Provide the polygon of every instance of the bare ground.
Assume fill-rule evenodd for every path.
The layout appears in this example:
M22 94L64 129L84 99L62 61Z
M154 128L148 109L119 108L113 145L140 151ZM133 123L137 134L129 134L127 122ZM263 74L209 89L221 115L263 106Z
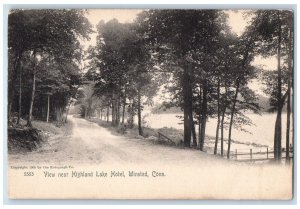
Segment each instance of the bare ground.
M159 181L150 178L134 181L127 177L124 181L101 181L101 188L108 192L99 193L99 182L94 179L78 181L68 184L69 180L58 183L53 180L50 187L44 177L31 178L26 181L15 181L17 177L10 181L10 188L27 188L33 183L44 185L36 188L40 192L32 191L36 194L40 194L37 198L105 198L153 198L159 199L163 198L222 199L290 199L292 195L292 166L265 164L256 164L242 163L224 159L192 149L183 149L155 144L152 140L131 138L113 135L109 130L98 125L80 118L70 117L72 128L71 134L59 134L49 138L48 143L36 151L23 154L9 154L9 165L71 165L78 169L157 169L166 173L167 178L163 178ZM31 192L24 196L21 189L18 194L10 195L16 197L32 197ZM46 193L42 188L51 188ZM127 189L136 186L134 190ZM72 190L76 191L76 193L69 192Z
M175 163L179 165L199 166L208 162L212 164L244 165L248 166L252 165L248 163L243 163L225 159L193 149L184 149L176 147L172 147L154 143L150 140L143 138L130 138L113 134L106 128L100 126L95 123L79 118L73 117L69 117L69 123L71 123L68 128L73 130L67 130L63 133L57 133L49 138L45 144L36 151L25 153L19 153L9 154L9 164L39 163L70 164L79 165L108 164L106 165L115 164L146 164L151 163L155 164L164 162L170 164Z
M195 150L191 149L183 149L156 144L151 141L146 139L128 138L126 137L113 135L109 130L98 125L80 118L70 117L69 122L72 123L72 130L70 135L64 134L58 134L49 138L44 146L35 151L26 153L10 154L9 159L10 164L27 163L48 163L63 164L67 163L76 164L94 164L131 163L136 164L159 163L163 161L168 163L185 164L190 164L195 162L197 165L208 158L212 161L219 161L232 164L232 162Z

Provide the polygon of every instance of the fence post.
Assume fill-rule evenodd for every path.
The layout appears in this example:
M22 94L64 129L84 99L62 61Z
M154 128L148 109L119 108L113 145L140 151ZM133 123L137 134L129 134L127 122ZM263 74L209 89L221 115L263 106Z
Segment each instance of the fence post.
M269 154L268 150L268 146L267 149L267 160L268 158L268 154Z
M235 158L237 161L237 149L235 149Z
M250 149L250 162L252 162L252 149Z

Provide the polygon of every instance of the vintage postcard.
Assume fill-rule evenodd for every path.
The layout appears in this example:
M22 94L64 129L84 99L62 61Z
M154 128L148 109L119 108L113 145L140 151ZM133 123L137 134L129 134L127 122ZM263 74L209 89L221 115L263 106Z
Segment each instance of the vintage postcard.
M294 9L85 9L19 9L10 9L7 16L8 94L7 102L8 198L13 199L136 199L205 200L291 200L293 195L294 141L294 40Z

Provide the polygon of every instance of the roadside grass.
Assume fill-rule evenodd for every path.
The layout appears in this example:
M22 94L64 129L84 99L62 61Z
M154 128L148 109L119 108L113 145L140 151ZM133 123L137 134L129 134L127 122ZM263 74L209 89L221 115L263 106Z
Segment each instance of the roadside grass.
M72 125L70 122L64 123L63 123L59 126L57 126L57 122L53 121L52 123L51 121L47 123L46 121L37 120L33 120L32 123L32 128L35 128L43 132L48 132L55 135L64 133L66 135L70 134L72 130ZM20 123L20 125L15 128L22 128L20 129L26 128L27 121L21 118Z
M107 122L103 120L95 118L90 118L92 119L87 119L88 121L96 123L100 126L101 126L110 130L113 135L124 136L131 138L148 139L149 139L155 142L155 143L179 146L181 147L183 146L182 142L183 138L183 135L182 130L180 130L173 128L165 127L157 129L152 128L148 127L143 127L143 136L139 135L138 127L139 126L135 125L131 128L126 127L126 125L120 124L119 127L112 127L111 122ZM173 141L171 142L162 138L160 140L158 132L162 133L168 137Z
M42 121L32 121L32 123L33 127L34 127L42 131L43 132L50 132L52 134L61 134L62 132L62 128L65 126L59 127L58 127L53 123L49 123Z
M120 124L119 127L112 127L111 122L107 122L103 120L96 118L93 118L89 119L85 119L91 122L97 123L98 125L103 127L109 129L113 135L125 136L131 138L148 139L154 142L155 143L162 144L184 148L183 139L183 130L178 129L170 127L165 127L157 129L152 128L148 127L143 127L143 136L139 136L138 126L135 124L131 129L127 127L124 125ZM207 135L206 134L205 147L203 151L208 152L213 152L214 142L215 138ZM159 134L157 133L160 133L166 136L172 140L170 141L168 140L163 137L159 139ZM224 140L224 144L226 141L228 140ZM193 147L191 148L195 148L197 147Z
M40 148L46 144L49 144L49 140L53 140L60 141L62 140L72 133L72 123L68 122L64 123L60 126L57 126L57 123L53 122L48 122L36 120L32 121L32 128L26 127L26 120L21 120L20 126L13 128L9 128L8 141L8 147L9 153L24 153L33 151Z
M46 132L51 134L52 135L59 135L66 136L71 134L73 126L71 122L67 121L67 123L62 123L62 125L61 126L57 126L56 123L52 122L46 123L48 122L42 121L33 121L32 123L33 127L34 127L42 131L42 132Z
M138 130L138 126L134 125L132 129L130 129L124 125L120 124L119 127L112 127L111 122L107 122L96 118L91 118L86 120L97 123L98 125L106 128L110 130L112 134L121 136L125 136L131 138L147 139L148 140L158 144L163 144L171 146L174 146L182 148L184 147L183 140L183 130L170 127L165 127L157 129L152 128L148 127L143 127L143 136L140 136ZM251 149L260 150L267 147L265 145L255 144L256 143L240 142L232 139L232 143L239 147L238 149L244 151L242 152L247 152ZM215 141L215 137L207 135L206 134L205 138L203 151L212 154L214 153ZM224 137L224 153L228 152L226 149L228 146L228 140ZM163 137L159 138L158 132L168 137L171 141ZM230 153L234 157L234 150L232 149ZM218 149L218 155L222 155L220 149ZM190 147L193 148L200 149L197 147ZM219 148L221 145L219 141Z

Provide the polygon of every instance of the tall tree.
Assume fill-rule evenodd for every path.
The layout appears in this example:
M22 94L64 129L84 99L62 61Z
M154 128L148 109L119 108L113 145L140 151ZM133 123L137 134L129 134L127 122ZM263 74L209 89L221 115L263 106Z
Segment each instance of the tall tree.
M258 50L264 57L273 56L277 56L277 74L276 89L273 91L276 92L276 106L277 115L275 124L274 137L274 156L275 160L279 161L281 159L282 155L282 109L284 105L286 97L282 92L282 77L284 65L283 60L286 54L290 54L289 47L291 48L292 42L293 33L291 33L293 15L292 11L280 10L259 10L255 12L251 22L250 28L251 28L256 37L255 41L262 43ZM289 67L289 71L291 71L291 67Z
M67 9L63 10L50 10L12 10L9 16L9 47L14 53L16 58L15 65L18 66L20 60L24 54L24 52L30 52L32 56L32 89L28 120L27 125L31 126L33 107L35 96L36 84L37 62L36 60L38 56L42 60L44 54L50 55L59 63L72 63L78 56L78 50L80 46L78 38L88 38L88 36L91 31L91 26L88 21L84 16L84 10L72 10ZM13 98L15 90L13 86L16 76L17 69L12 74L12 80L10 89ZM10 115L13 99L11 99L9 103L9 115Z
M210 44L221 31L221 25L218 18L221 12L217 10L150 10L141 14L142 24L145 29L146 36L150 44L153 48L153 54L156 55L158 61L157 65L160 66L163 61L165 69L172 71L174 76L178 78L182 99L182 105L184 116L184 146L190 147L192 126L193 104L192 91L194 86L192 76L194 71L193 66L193 58L191 55L196 54L205 56L205 51L209 49ZM201 141L204 141L204 136L202 133ZM206 117L205 111L202 117ZM206 102L202 105L206 107ZM201 130L204 134L204 129Z
M106 23L102 22L98 24L97 46L92 51L95 58L91 57L96 64L92 67L95 71L96 68L100 70L99 76L96 78L97 82L95 91L98 96L106 95L110 95L111 99L112 115L112 123L115 127L119 125L121 116L121 105L123 110L122 117L123 115L122 121L124 122L126 101L129 103L130 122L133 123L134 115L137 111L138 117L138 124L139 134L143 136L142 125L143 96L149 102L154 95L157 88L152 79L151 69L148 63L150 59L150 53L144 41L143 34L138 32L140 26L138 22L131 24L123 24L114 19ZM132 108L137 108L136 111ZM132 127L131 123L129 127Z

